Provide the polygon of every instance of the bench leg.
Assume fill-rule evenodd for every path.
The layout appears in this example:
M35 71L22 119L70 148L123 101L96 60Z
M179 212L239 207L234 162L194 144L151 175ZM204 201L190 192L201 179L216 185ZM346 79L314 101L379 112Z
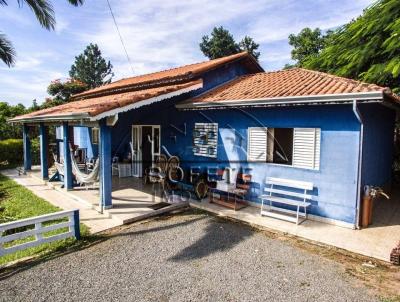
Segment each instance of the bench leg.
M301 207L297 206L297 210L296 221L296 225L300 224L299 223L299 208Z
M260 199L262 200L261 209L260 213L262 213L264 204L264 199Z

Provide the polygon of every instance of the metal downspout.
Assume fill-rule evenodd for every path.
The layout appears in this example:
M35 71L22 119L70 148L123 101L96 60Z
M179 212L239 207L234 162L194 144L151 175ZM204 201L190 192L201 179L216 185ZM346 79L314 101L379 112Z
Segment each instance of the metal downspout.
M353 99L353 112L360 124L360 131L359 148L358 165L357 186L357 194L356 215L356 219L355 228L359 228L360 213L361 199L361 186L362 166L363 142L364 130L364 126L362 118L357 106L357 101Z

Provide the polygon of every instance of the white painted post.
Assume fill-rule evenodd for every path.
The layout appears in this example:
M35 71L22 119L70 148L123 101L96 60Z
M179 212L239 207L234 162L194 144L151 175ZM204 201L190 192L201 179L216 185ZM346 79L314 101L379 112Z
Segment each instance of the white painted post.
M36 222L35 225L35 232L36 230L35 235L36 241L41 241L43 238L43 234L39 232L42 227L42 223L40 222Z

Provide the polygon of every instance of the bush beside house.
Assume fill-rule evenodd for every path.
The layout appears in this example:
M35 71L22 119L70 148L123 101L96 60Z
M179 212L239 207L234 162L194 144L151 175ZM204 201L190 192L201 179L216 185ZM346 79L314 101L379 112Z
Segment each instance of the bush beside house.
M23 163L23 139L7 139L0 142L0 164L4 167L22 165ZM39 140L36 138L31 140L32 165L36 165L40 164L40 153Z

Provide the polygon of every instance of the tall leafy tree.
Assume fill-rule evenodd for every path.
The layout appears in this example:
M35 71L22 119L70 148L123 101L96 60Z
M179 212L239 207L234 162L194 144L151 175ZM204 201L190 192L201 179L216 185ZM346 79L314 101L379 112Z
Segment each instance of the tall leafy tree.
M51 1L45 0L16 0L20 8L25 4L30 8L35 15L40 25L48 30L54 30L56 24L55 15ZM6 35L0 32L0 58L6 65L10 67L15 64L16 53L14 48L11 42ZM82 5L85 0L66 0L71 4L75 6ZM0 0L0 6L8 6L9 0Z
M101 52L97 44L90 43L86 48L83 53L75 57L75 63L71 67L69 74L71 78L78 80L87 84L88 88L94 88L111 82L111 80L114 74L112 71L112 65L109 60L108 62L102 57Z
M256 43L251 37L247 36L245 36L239 43L239 47L241 51L246 51L252 55L257 61L260 55L260 52L257 51L258 47L259 49L259 44Z
M327 42L324 48L317 56L311 57L304 62L304 67L329 72L337 75L374 83L392 88L395 92L400 92L400 6L398 0L381 0L364 10L363 14L353 21L343 26L336 31Z
M247 51L252 54L254 58L259 59L260 53L256 51L259 47L259 44L255 43L253 39L249 36L245 36L239 43L236 42L232 34L226 29L221 26L213 29L210 36L206 35L202 37L202 42L199 44L201 52L210 59L214 59L238 53L242 51Z
M211 33L211 38L207 35L203 36L200 44L200 48L204 55L210 59L214 59L234 54L240 52L239 47L235 41L233 35L227 30L221 26L219 27L215 27Z
M313 30L309 28L303 28L298 35L290 34L288 38L289 39L289 43L293 48L291 54L292 59L296 61L296 66L303 66L305 62L309 60L313 57L316 57L324 47L332 34L332 31L328 31L324 36L319 28ZM289 68L290 66L284 66Z

